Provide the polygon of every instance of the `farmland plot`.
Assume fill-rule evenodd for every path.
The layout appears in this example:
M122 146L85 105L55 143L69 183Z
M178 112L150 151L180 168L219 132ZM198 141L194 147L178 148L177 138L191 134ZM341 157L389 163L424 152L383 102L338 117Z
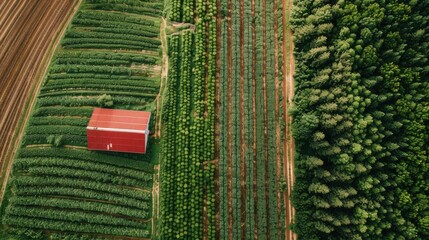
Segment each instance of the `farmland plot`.
M285 189L284 184L283 161L284 123L283 103L284 70L283 66L285 50L282 45L286 44L283 36L284 28L284 1L244 1L232 0L230 1L220 1L221 7L220 86L219 127L219 193L220 239L248 239L258 237L258 239L273 239L284 238L286 231L290 231L285 223Z
M7 195L3 220L5 230L12 235L60 239L68 236L73 237L85 236L89 238L99 236L110 238L117 236L124 238L150 238L152 234L152 180L153 166L149 161L157 156L150 152L146 155L92 152L86 151L86 127L94 107L100 106L127 109L152 111L155 107L154 101L158 93L160 77L159 30L163 2L159 1L120 0L116 1L94 0L85 0L81 5L55 54L38 96L37 101L30 119L17 157L14 162L12 174Z
M215 118L215 88L216 66L216 8L215 1L199 2L194 6L192 1L172 1L171 5L167 5L167 9L171 9L166 15L171 20L169 44L168 48L169 58L169 68L167 90L162 119L163 125L163 134L161 172L161 237L165 239L214 239L216 230L215 219L215 201L214 184L215 164L214 160L215 146L214 130ZM196 13L196 18L192 15L195 7Z

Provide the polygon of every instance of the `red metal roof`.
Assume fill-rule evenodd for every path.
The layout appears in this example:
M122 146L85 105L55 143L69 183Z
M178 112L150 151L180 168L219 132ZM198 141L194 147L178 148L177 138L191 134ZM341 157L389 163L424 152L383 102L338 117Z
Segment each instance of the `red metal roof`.
M151 112L123 110L95 108L87 128L88 148L90 150L96 150L122 152L139 153L146 153L146 147L149 136L149 132L148 128Z
M101 128L110 129L114 131L119 131L124 130L127 132L131 131L132 132L144 131L148 129L148 124L150 119L151 113L142 111L120 110L115 109L95 108L92 115L89 123L87 128Z

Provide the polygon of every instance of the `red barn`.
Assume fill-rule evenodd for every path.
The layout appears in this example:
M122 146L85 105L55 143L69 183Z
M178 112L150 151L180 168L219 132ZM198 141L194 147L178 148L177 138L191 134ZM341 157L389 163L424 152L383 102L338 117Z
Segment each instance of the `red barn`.
M134 153L146 153L146 149L149 136L149 123L151 114L150 112L138 111L122 110L99 108L95 108L93 112L87 128L88 150L97 150Z

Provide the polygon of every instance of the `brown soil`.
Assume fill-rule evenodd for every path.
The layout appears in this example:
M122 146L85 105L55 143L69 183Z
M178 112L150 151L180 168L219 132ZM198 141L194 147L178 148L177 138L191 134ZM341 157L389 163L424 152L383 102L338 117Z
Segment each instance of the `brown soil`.
M0 117L0 150L0 175L4 176L0 193L0 200L3 195L9 173L11 163L20 139L24 125L35 99L35 94L38 90L43 76L46 70L54 49L59 40L59 31L64 28L67 18L71 13L76 0L53 1L43 0L38 1L24 0L2 1L0 8L0 24L1 28L0 37Z
M283 173L287 182L287 190L284 195L286 210L286 240L293 240L297 239L297 235L290 230L289 229L290 224L294 221L295 210L292 205L290 197L291 195L295 179L294 174L294 143L291 130L292 119L288 112L293 102L294 87L293 76L295 68L294 64L293 47L293 34L289 26L290 15L292 10L293 0L282 0L284 8L283 19L283 24L284 28L283 35L284 42L283 40L284 80L283 84L284 96L284 116L286 124L285 130L284 153L284 166Z
M161 73L161 77L160 90L156 98L156 114L155 133L154 137L156 138L160 138L161 136L162 118L161 120L163 104L164 97L163 99L164 90L166 89L166 85L168 78L169 59L168 56L168 48L167 37L166 32L167 24L166 20L163 17L161 21L160 31L160 35L162 54Z

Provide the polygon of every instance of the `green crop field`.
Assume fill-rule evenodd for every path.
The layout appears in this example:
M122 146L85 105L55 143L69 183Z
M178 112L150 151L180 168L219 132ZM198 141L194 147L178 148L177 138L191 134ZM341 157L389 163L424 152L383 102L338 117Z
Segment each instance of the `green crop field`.
M180 29L172 28L169 38L168 52L169 56L169 68L168 83L165 104L163 108L163 130L161 176L161 235L163 239L202 239L204 235L210 239L215 239L215 193L214 176L215 166L213 162L215 150L214 128L215 122L215 111L214 104L215 100L216 56L216 10L214 1L199 4L195 7L198 19L195 23L194 30L188 28ZM180 18L179 9L187 9L191 3L186 1L179 7L177 1L172 1L171 20L183 23L193 23L184 16Z
M55 53L43 83L13 166L6 197L3 203L3 230L11 235L41 238L48 236L52 239L59 239L83 236L90 238L94 236L122 236L150 238L152 233L152 207L153 161L157 161L158 155L153 151L146 155L96 153L87 151L86 127L94 107L110 107L124 109L156 111L154 101L159 91L160 83L160 45L159 32L161 15L163 6L163 2L121 1L109 2L100 0L85 0L80 6Z

